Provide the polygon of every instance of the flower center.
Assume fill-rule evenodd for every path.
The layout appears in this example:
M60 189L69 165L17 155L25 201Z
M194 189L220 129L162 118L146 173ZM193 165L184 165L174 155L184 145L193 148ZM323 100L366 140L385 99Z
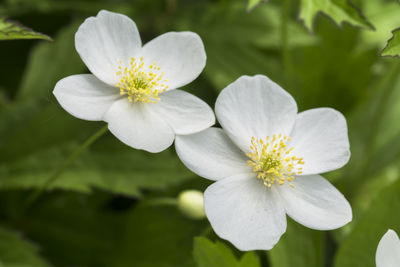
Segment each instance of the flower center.
M161 72L159 66L157 66L155 62L146 68L144 65L143 56L138 60L131 56L129 68L123 67L123 63L120 59L118 70L116 73L120 78L120 82L115 85L120 88L120 95L127 95L129 102L136 102L155 103L160 100L159 94L166 91L169 87L164 83L168 81L163 78L164 72Z
M290 141L290 137L279 135L278 136L274 134L271 139L268 135L265 140L258 138L252 137L250 147L251 151L247 155L250 159L248 161L248 165L253 167L253 171L257 173L257 178L262 179L265 186L269 188L277 181L281 186L287 181L291 187L295 187L290 182L294 180L294 175L302 174L302 165L304 165L303 159L289 154L294 148L288 148L286 143Z

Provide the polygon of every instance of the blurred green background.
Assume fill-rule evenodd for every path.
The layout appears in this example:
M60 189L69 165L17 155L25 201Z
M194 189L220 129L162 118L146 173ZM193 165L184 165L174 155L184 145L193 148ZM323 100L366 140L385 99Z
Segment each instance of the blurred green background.
M400 5L398 1L370 0L366 1L326 0L315 1L305 0L278 0L261 3L248 12L248 6L260 1L230 0L4 0L0 3L0 16L6 16L50 37L54 40L14 40L0 41L0 267L68 266L163 267L181 266L266 267L334 267L375 266L375 251L379 240L389 227L400 233L400 62L398 58L379 56L395 28L400 26ZM265 74L292 94L301 110L325 106L336 108L345 114L348 121L352 156L350 161L343 169L325 175L346 197L353 205L354 221L339 230L328 232L313 231L289 220L287 232L275 248L268 252L262 251L242 253L213 234L206 219L192 221L175 206L158 200L175 198L185 189L205 190L209 182L193 174L182 165L172 148L159 154L136 151L122 144L110 134L104 135L78 157L37 200L27 207L27 199L40 189L69 155L105 123L79 120L66 113L58 104L52 94L55 83L65 76L88 72L74 48L74 32L86 17L93 16L102 9L123 13L135 20L144 43L164 32L187 30L197 32L203 40L208 58L206 68L197 80L184 88L203 99L213 107L218 93L241 75ZM327 6L327 14L314 14ZM303 18L308 28L298 19Z

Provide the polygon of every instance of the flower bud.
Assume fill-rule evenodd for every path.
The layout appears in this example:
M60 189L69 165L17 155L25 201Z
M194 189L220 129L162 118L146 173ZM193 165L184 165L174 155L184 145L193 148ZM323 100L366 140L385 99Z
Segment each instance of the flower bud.
M197 220L205 218L204 204L204 200L203 193L199 191L195 190L186 190L182 192L181 192L178 197L178 207L181 212L188 217L192 219Z

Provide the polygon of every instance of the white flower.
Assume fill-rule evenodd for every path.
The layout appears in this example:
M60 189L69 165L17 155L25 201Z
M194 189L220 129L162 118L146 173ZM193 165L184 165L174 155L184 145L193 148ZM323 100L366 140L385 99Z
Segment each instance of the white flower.
M340 192L318 173L327 172L341 167L349 160L350 152L345 118L337 111L327 108L319 108L297 113L297 106L293 98L285 91L265 76L258 75L253 77L243 76L223 90L216 101L216 115L223 129L211 128L196 134L187 136L178 136L176 140L176 149L180 158L189 169L201 176L216 181L205 192L205 208L206 214L214 230L220 237L228 240L241 250L272 249L286 229L286 214L298 222L312 229L329 230L343 226L352 219L352 211L348 202Z
M150 152L159 152L170 146L173 142L176 134L182 135L196 133L213 125L215 121L214 115L210 107L200 99L184 91L174 89L184 86L194 80L201 72L205 65L206 57L203 43L197 34L190 32L170 32L159 36L143 46L135 23L125 15L104 11L100 11L97 16L88 18L80 27L75 36L75 46L80 56L93 75L86 74L69 76L59 81L53 92L61 106L72 115L81 119L95 121L103 120L108 123L109 130L124 143L134 148L146 150Z
M400 266L400 241L395 231L389 229L379 242L376 254L376 267L396 267Z

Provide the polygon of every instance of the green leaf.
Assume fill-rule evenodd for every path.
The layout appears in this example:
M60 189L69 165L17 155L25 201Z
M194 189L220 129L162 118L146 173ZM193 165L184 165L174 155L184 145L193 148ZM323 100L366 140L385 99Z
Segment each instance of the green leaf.
M330 17L336 24L340 25L345 22L358 27L373 29L372 25L368 22L359 9L352 4L349 3L348 0L301 0L299 17L304 23L307 29L311 31L313 30L313 23L316 15L321 12Z
M26 235L40 243L44 254L54 265L59 267L74 266L124 267L128 266L143 267L168 267L177 266L194 267L195 264L191 253L193 238L203 232L207 224L206 220L194 221L182 216L176 207L164 206L160 207L147 205L146 199L138 203L130 199L111 199L109 195L99 192L89 196L72 193L59 193L47 195L26 216L27 223L22 226Z
M267 2L267 0L248 0L247 9L249 11L250 11L263 2Z
M39 250L37 246L28 241L23 239L20 233L13 232L0 226L0 266L5 267L47 267L50 265L39 256Z
M400 180L386 187L379 195L359 221L355 226L353 230L342 243L337 253L334 266L337 267L351 267L356 266L371 267L375 267L375 254L379 241L385 232L390 228L400 233L400 212L396 212L400 210Z
M235 256L231 250L225 245L218 241L214 243L204 237L196 237L194 240L194 248L193 252L195 260L199 267L259 267L261 266L258 258L254 252L247 252L239 261Z
M400 28L399 28L391 32L393 35L391 39L389 39L386 46L381 53L382 56L389 56L396 57L400 57Z
M155 154L133 149L121 143L110 133L107 137L99 139L91 148L76 159L57 179L54 183L50 185L48 189L57 189L72 190L84 193L90 193L94 187L115 193L139 197L142 195L141 190L145 189L160 190L175 185L192 178L193 174L184 167L176 156L169 151ZM0 189L37 188L43 186L52 173L78 146L74 141L59 146L38 150L28 154L22 155L16 159L4 161L0 165Z
M270 261L271 267L319 267L324 265L322 248L323 244L323 233L309 229L289 219L286 232L276 246L271 250L268 253Z
M259 258L256 253L252 252L246 252L242 257L239 264L239 267L261 267L261 264Z
M6 40L27 39L42 39L50 41L52 40L50 37L44 34L33 31L33 30L22 25L17 22L9 20L3 17L0 17L0 40Z
M400 5L393 1L370 0L368 1L363 1L363 12L371 23L374 25L375 29L374 31L360 31L360 35L361 39L357 42L357 46L366 49L377 48L382 49L386 45L387 41L392 36L391 31L396 28L400 25Z
M181 30L189 30L197 32L202 38L205 45L207 56L207 64L204 71L205 75L215 87L219 91L242 75L268 74L269 77L275 80L282 75L280 64L280 54L269 52L281 49L280 12L279 6L273 4L261 5L250 13L244 13L245 2L222 2L210 6L205 13L200 16L197 10L193 11L192 15L186 16L177 22L177 27ZM307 33L305 29L295 21L289 21L289 47L293 48L305 46L314 44L318 42L318 38Z

